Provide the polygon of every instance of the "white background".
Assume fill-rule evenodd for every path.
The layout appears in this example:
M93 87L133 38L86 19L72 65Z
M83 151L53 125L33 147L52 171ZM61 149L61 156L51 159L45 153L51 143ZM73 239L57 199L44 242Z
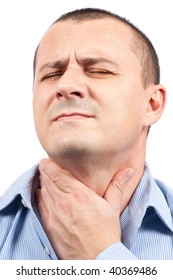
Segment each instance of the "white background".
M104 8L125 17L130 20L146 33L153 43L156 49L160 59L161 73L161 83L166 86L168 95L167 106L162 118L159 123L153 126L148 139L147 160L154 176L164 181L173 189L173 170L172 166L173 146L173 124L172 120L173 114L173 85L172 87L173 73L172 69L173 61L173 21L171 1L167 0L116 0L108 1L95 0L90 1L44 0L27 1L19 0L6 0L0 2L0 181L0 193L1 195L18 176L37 162L45 155L37 139L34 128L32 112L32 62L35 49L39 42L43 34L52 23L61 14L74 9L84 7L93 7Z

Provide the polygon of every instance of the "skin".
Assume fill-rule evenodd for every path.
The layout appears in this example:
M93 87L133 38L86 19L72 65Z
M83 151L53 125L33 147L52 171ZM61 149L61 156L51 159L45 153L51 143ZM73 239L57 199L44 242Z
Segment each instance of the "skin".
M40 178L41 189L37 189L37 199L38 207L40 211L43 225L46 232L56 253L58 258L66 260L89 259L95 259L98 254L115 242L120 242L121 232L119 218L121 203L125 188L135 172L131 169L126 169L118 172L111 181L103 198L98 195L85 185L72 176L69 172L59 167L54 163L49 160L42 160L40 166Z
M143 173L146 149L146 138L148 127L159 119L164 109L166 92L163 86L151 84L144 90L141 74L141 63L131 48L133 37L131 30L121 22L108 18L93 20L78 23L70 20L63 22L59 22L50 27L41 41L37 55L33 93L33 104L35 125L39 140L50 158L41 162L40 167L41 176L40 181L41 188L37 193L38 206L42 219L44 228L47 233L55 251L62 259L93 259L102 251L113 243L121 241L121 233L119 221L120 214L129 202ZM107 197L112 197L114 202L110 201ZM126 176L129 171L132 175ZM133 169L135 173L132 179Z

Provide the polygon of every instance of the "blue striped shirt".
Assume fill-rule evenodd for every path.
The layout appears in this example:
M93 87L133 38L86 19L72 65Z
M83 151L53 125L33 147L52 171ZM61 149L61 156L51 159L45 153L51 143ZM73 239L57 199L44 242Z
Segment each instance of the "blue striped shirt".
M142 178L129 204L122 213L121 218L122 237L121 242L113 244L98 255L96 260L134 260L138 259L159 260L173 260L173 190L168 188L165 184L160 181L153 179L147 164ZM7 191L0 199L0 260L10 260L14 259L19 260L56 260L58 259L42 227L34 200L34 191L39 185L39 181L38 164L17 179Z

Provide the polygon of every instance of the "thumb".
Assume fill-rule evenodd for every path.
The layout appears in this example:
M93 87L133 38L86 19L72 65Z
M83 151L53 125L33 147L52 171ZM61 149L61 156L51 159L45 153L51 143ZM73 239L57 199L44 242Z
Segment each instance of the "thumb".
M120 207L120 203L122 199L124 193L129 182L135 173L133 169L129 168L121 170L119 172L115 174L110 183L105 193L104 198L106 200L110 203L112 207L117 209L118 206L118 208Z

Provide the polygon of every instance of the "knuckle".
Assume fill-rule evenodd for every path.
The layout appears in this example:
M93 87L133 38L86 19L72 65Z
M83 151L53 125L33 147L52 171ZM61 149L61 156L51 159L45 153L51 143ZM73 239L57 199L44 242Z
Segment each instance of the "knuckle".
M70 206L68 200L64 198L61 198L60 202L59 200L59 206L61 210L65 213L69 213L70 209Z
M78 202L81 203L87 203L88 199L88 197L85 193L80 190L76 190L78 191L75 191L73 195Z
M125 186L124 185L122 181L117 181L115 182L116 181L112 182L112 186L116 191L118 189L122 194L124 191Z

